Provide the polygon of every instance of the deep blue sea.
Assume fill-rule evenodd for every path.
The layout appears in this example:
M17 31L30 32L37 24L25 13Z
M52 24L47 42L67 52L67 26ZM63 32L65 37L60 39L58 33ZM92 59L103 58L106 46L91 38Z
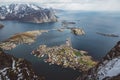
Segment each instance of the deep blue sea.
M8 38L14 34L17 33L34 30L52 30L47 33L43 33L42 35L37 38L36 42L31 45L29 45L23 44L18 46L14 49L10 51L6 51L6 52L15 56L19 58L24 58L31 62L35 71L39 74L41 75L45 75L46 79L49 80L75 80L76 77L80 74L79 72L68 68L67 69L60 67L62 66L50 65L47 63L43 63L43 59L40 59L30 54L33 49L36 49L39 45L44 44L48 46L54 46L64 44L66 40L66 38L71 38L72 47L79 50L84 50L88 52L88 55L92 56L94 60L99 60L104 56L105 56L108 51L120 40L120 37L107 37L96 34L96 32L107 33L111 33L116 34L120 36L120 13L114 12L97 12L79 11L63 11L56 14L59 18L58 17L58 22L54 23L45 23L39 24L22 22L14 21L0 21L0 23L4 24L5 26L4 28L0 29L0 41L2 41ZM76 24L70 25L68 26L74 27L78 27L83 28L86 34L83 36L77 36L73 34L68 30L66 30L63 32L61 32L53 30L52 29L60 28L61 26L61 21L63 21L64 20L76 22Z

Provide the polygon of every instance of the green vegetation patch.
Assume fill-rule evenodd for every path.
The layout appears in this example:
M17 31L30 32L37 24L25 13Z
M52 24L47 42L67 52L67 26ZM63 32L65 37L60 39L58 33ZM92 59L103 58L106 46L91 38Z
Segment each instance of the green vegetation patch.
M74 54L77 56L84 56L78 51L74 51Z

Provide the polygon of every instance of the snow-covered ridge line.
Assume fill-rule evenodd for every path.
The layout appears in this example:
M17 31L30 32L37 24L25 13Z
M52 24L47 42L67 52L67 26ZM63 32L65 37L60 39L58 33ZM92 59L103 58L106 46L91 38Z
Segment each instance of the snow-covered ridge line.
M0 8L0 20L15 20L27 22L41 23L46 22L56 22L57 20L57 19L54 12L52 8L49 9L43 8L37 5L29 3L24 3L26 4L20 3L12 3L14 4L1 5Z
M99 70L97 74L98 75L98 79L101 80L102 80L107 77L112 77L116 76L120 74L120 58L116 58L114 59L113 59L107 62L107 64L106 62L104 66L101 66L97 69Z

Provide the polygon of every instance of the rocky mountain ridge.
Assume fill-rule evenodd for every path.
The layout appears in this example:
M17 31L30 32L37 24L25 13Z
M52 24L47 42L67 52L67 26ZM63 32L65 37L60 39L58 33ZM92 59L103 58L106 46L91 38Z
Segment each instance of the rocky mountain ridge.
M21 58L15 58L14 56L7 54L2 51L2 49L0 49L0 80L44 80L44 78L42 77L37 76L34 72L30 63L27 61Z
M41 7L38 6L38 5L26 3L25 4L21 3L14 3L6 5L1 5L0 8L0 20L14 20L26 22L40 23L49 22L56 22L57 20L56 16L52 8L48 9L45 8L45 9Z
M110 50L110 52L108 52L106 56L94 67L87 72L82 75L79 76L77 80L120 80L120 40L115 47Z

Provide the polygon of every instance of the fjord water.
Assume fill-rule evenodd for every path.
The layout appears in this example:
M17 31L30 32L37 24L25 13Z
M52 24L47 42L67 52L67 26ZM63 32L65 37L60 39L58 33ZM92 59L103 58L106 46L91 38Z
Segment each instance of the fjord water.
M14 21L0 21L0 23L4 24L5 26L4 28L0 30L0 41L2 41L8 38L14 34L21 32L29 31L34 30L51 30L47 33L44 33L40 36L37 38L36 42L30 45L25 45L27 44L20 45L10 51L5 51L8 52L10 54L14 55L15 57L24 58L31 62L36 73L43 75L48 79L46 80L75 80L75 79L79 74L79 72L68 68L67 69L63 68L61 66L51 65L47 64L49 63L44 63L42 58L40 59L36 57L31 54L32 50L36 49L39 45L44 44L48 46L55 46L60 45L65 43L66 39L66 38L70 37L71 39L72 47L76 49L88 51L88 55L92 56L94 60L99 60L104 56L105 56L108 51L116 44L116 42L120 40L120 37L107 37L96 34L96 32L107 33L111 33L116 34L120 36L120 14L115 12L94 12L76 11L65 11L57 13L58 18L59 16L59 21L55 23L43 23L41 24L29 23ZM61 32L53 30L51 29L55 29L61 27L61 22L62 20L73 21L77 23L73 25L70 26L77 27L83 28L86 34L83 36L77 36L73 34L68 30L66 30L63 32Z

